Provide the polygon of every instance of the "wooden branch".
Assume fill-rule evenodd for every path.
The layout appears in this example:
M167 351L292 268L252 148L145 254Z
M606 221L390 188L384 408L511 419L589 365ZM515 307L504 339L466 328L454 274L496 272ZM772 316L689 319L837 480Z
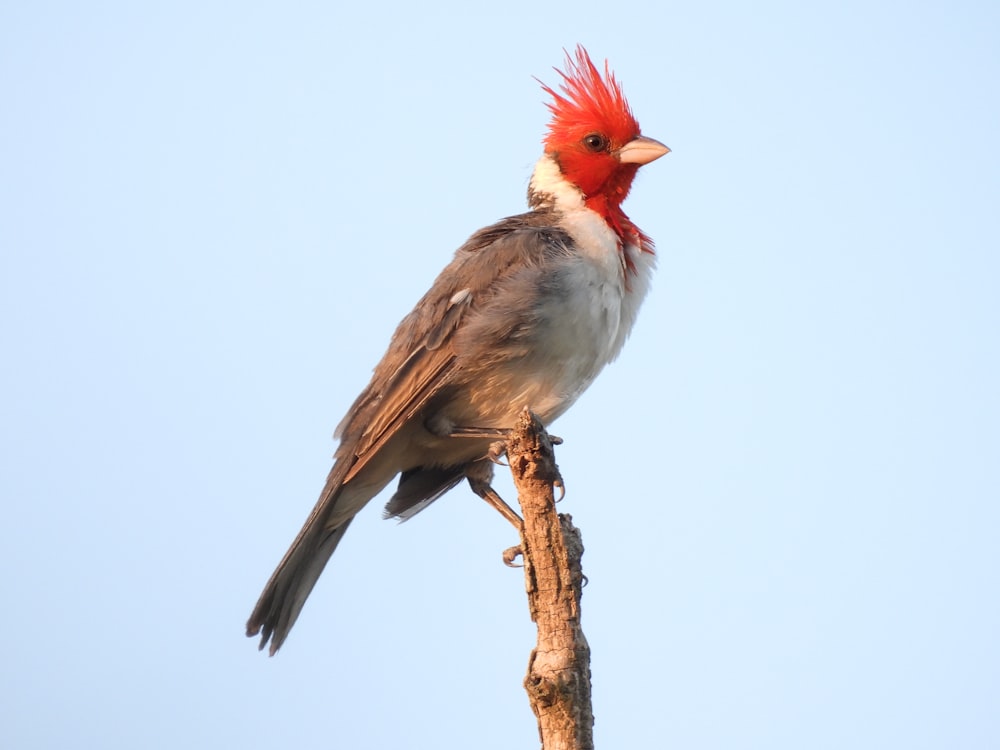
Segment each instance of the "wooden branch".
M569 514L556 514L552 486L562 484L549 437L538 419L525 408L507 444L507 453L524 520L521 547L531 617L538 627L537 644L531 654L524 684L537 719L543 750L593 750L593 715L591 699L590 650L580 624L580 604L583 579L581 563L583 548L580 532L573 525Z

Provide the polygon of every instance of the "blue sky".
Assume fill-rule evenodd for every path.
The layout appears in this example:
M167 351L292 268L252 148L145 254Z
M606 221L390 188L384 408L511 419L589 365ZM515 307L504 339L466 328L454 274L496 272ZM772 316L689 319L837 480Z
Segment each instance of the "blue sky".
M568 510L585 536L584 627L592 647L597 746L715 748L994 748L1000 745L1000 335L1000 11L994 3L637 3L624 6L555 2L336 7L326 3L19 3L0 8L0 346L0 485L4 663L0 678L0 745L11 748L348 747L510 748L538 742L521 683L533 639L520 575L499 562L512 529L462 487L404 526L382 521L377 500L355 522L279 656L269 661L241 631L260 589L314 502L329 467L333 428L362 386L394 328L468 234L519 210L548 116L538 84L578 41L612 64L645 131L674 150L643 170L625 210L657 242L659 266L653 291L624 354L556 426Z

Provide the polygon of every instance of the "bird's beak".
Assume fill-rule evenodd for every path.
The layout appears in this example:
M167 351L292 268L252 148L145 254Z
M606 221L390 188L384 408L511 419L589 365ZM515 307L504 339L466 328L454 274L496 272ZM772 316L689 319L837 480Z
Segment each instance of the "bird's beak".
M618 152L618 158L621 163L628 163L644 165L670 152L669 148L655 139L642 136L638 136L622 147Z

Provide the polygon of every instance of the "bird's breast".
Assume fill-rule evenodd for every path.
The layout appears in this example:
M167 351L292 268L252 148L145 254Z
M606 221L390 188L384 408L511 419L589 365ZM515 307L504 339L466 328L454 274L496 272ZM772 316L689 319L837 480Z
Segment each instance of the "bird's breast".
M546 423L558 417L572 404L622 348L647 287L650 268L643 262L634 272L626 270L616 234L592 211L580 210L560 224L573 241L559 252L546 255L544 262L526 268L486 307L478 310L466 330L460 355L465 361L462 368L475 382L473 399L467 405L472 413L462 415L459 420L477 419L479 424L508 426L525 405L534 410Z

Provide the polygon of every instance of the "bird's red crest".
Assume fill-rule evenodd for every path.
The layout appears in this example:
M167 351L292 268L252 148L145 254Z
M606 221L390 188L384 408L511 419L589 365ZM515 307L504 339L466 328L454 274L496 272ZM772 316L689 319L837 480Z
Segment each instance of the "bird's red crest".
M606 61L603 77L582 45L577 45L575 57L566 52L566 71L556 69L564 82L559 86L561 93L543 83L543 89L553 97L553 101L547 105L553 116L544 141L547 151L558 151L561 145L577 140L592 130L599 130L612 138L619 147L640 133L639 124L634 117L617 81Z

